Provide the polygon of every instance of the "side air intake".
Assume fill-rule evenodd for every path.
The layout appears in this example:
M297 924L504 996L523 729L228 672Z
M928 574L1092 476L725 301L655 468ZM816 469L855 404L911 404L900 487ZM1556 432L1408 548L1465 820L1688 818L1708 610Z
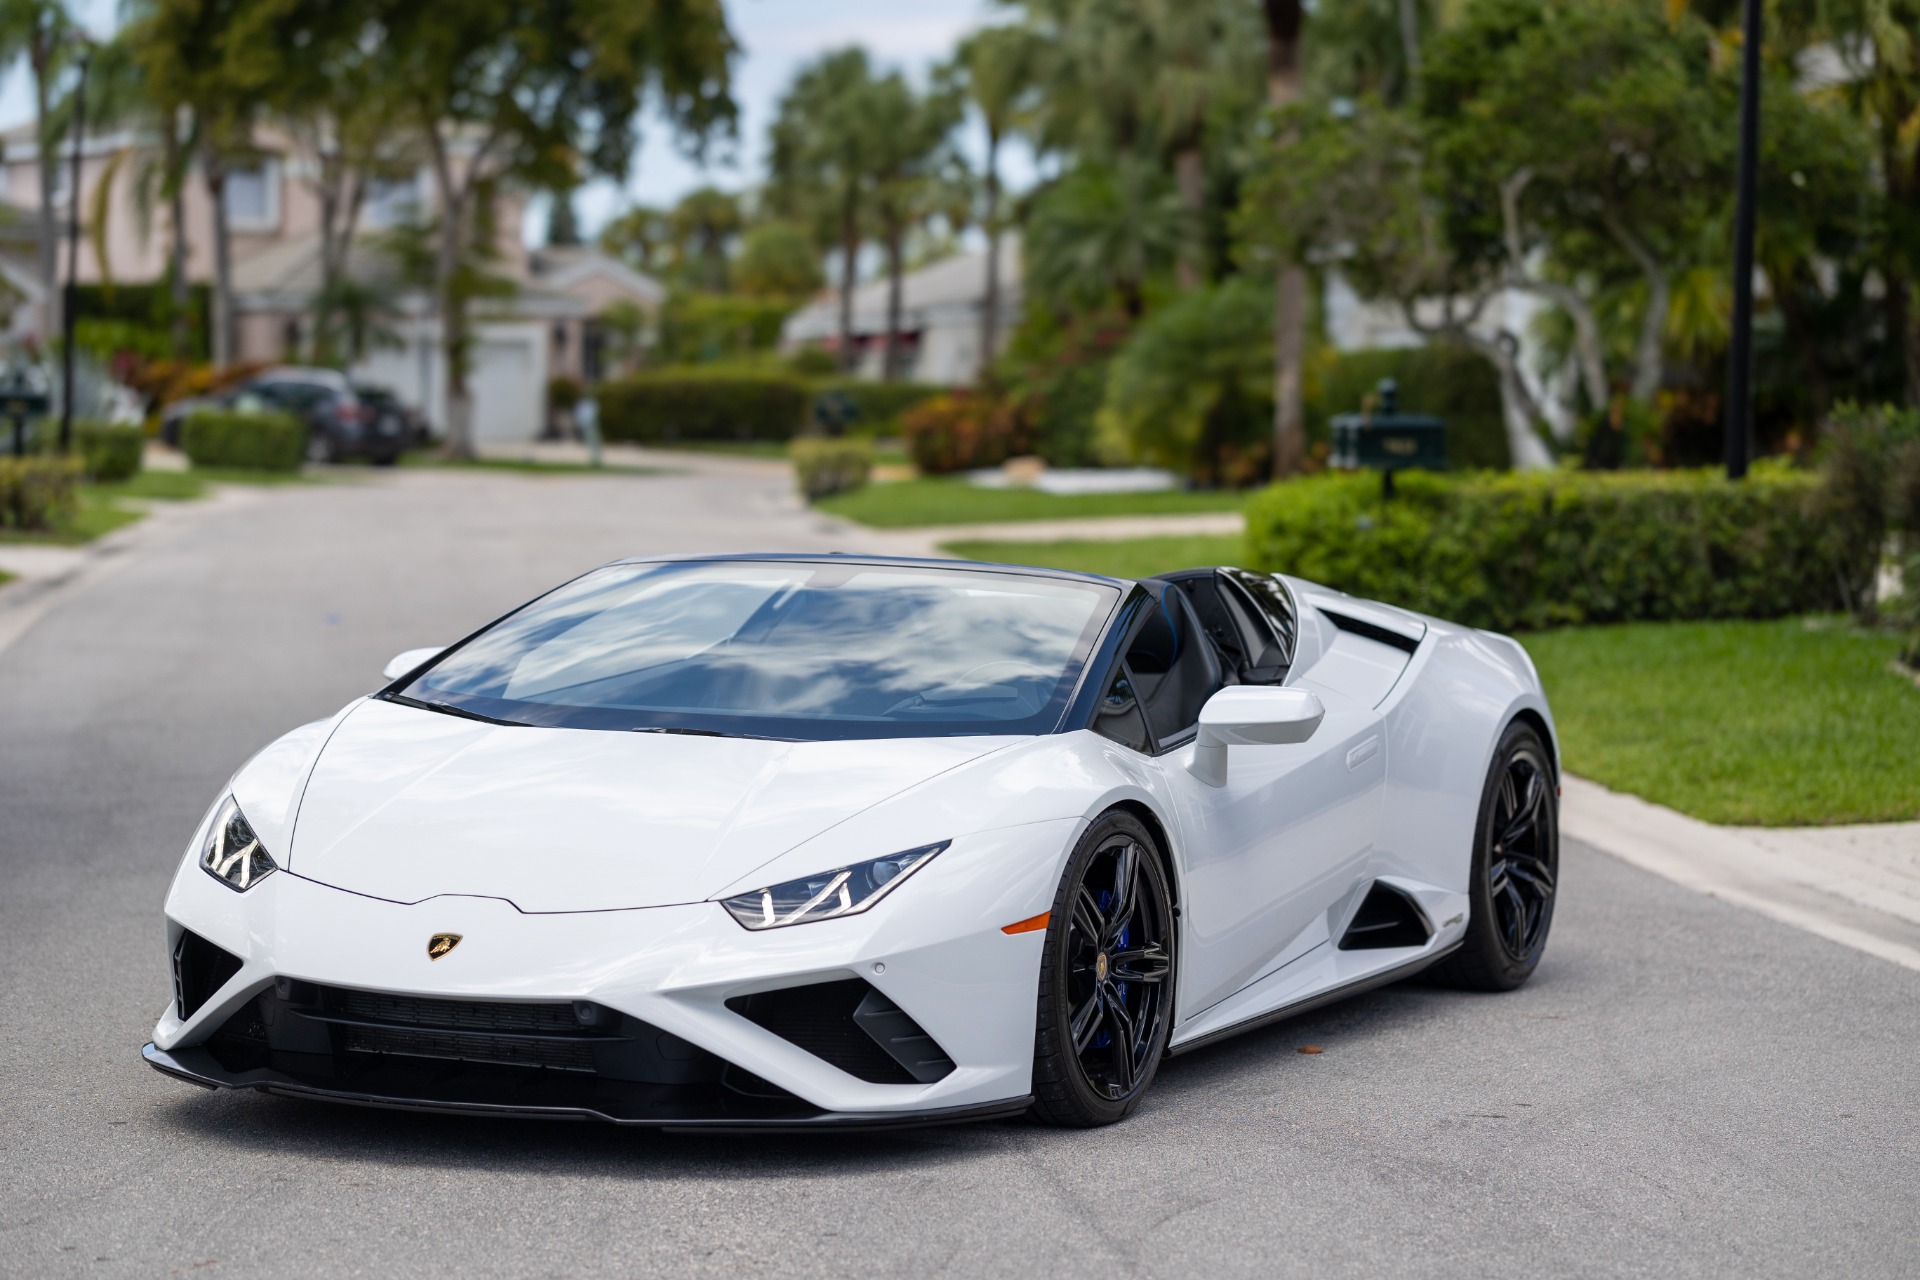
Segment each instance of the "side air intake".
M1389 885L1375 881L1339 942L1339 950L1383 949L1425 946L1433 931L1425 915L1410 897Z
M172 961L177 1010L182 1021L189 1018L242 967L241 959L190 931L183 931L174 949Z
M926 1084L945 1078L956 1066L933 1039L903 1010L865 980L855 978L738 996L726 1001L728 1009L859 1079L880 1084Z

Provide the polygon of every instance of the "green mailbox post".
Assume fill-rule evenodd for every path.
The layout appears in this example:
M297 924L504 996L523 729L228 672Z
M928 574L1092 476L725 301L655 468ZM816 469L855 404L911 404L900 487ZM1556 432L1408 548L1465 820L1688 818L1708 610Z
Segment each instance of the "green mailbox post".
M1393 472L1410 469L1445 470L1445 421L1434 416L1399 413L1398 408L1398 389L1394 379L1383 379L1378 388L1376 406L1372 411L1336 415L1331 422L1332 439L1329 465L1342 470L1372 469L1382 472L1385 491L1391 495Z
M13 369L0 382L0 418L10 419L12 431L12 453L16 458L26 454L26 424L28 420L45 416L49 408L49 397L45 391L33 385L21 370Z

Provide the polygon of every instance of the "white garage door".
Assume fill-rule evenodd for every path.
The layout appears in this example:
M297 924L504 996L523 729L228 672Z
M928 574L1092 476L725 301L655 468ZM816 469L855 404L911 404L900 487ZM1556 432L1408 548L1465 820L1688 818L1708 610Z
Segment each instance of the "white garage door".
M525 443L536 439L540 432L543 390L530 341L506 339L480 339L473 344L470 368L470 389L473 401L475 442L479 444Z

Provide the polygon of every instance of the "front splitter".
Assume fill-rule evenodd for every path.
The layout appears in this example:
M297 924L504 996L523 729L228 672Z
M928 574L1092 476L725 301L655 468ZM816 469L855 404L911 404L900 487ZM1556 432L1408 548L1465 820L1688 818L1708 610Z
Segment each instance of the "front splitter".
M906 1112L828 1112L796 1101L784 1105L770 1100L742 1099L737 1114L679 1114L684 1108L669 1101L651 1103L642 1099L618 1107L581 1104L560 1106L494 1102L472 1097L426 1098L374 1090L324 1086L269 1068L228 1071L204 1048L162 1050L151 1042L142 1047L143 1060L161 1073L206 1088L247 1090L378 1108L504 1118L588 1120L667 1131L786 1132L813 1130L881 1130L925 1127L1009 1118L1025 1113L1033 1101L1030 1095L969 1106Z

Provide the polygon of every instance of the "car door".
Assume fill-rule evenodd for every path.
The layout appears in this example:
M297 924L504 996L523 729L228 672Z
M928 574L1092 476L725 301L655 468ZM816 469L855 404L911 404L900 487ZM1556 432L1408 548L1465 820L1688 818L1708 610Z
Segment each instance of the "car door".
M1183 893L1182 1017L1194 1016L1327 939L1327 915L1364 876L1380 820L1386 774L1381 719L1371 707L1330 692L1321 696L1327 715L1310 740L1301 744L1232 747L1226 785L1213 788L1188 771L1198 705L1178 709L1184 724L1152 723L1157 763L1182 837Z

